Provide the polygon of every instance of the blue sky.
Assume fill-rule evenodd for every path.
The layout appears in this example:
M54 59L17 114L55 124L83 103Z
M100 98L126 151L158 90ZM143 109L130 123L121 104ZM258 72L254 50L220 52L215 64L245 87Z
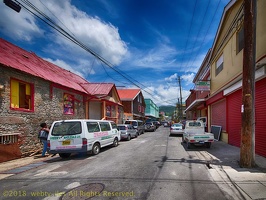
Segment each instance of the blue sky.
M0 2L0 37L22 48L35 53L39 56L61 67L71 71L85 78L90 82L96 82L115 83L118 88L133 88L140 87L145 98L151 98L158 106L165 105L175 105L179 96L179 87L176 77L181 76L182 96L184 101L194 86L192 82L208 50L212 45L224 8L230 0L85 0L33 0L29 0L31 3L72 36L110 63L112 67L106 65L86 51L70 41L22 7L19 14ZM24 5L20 0L16 0Z

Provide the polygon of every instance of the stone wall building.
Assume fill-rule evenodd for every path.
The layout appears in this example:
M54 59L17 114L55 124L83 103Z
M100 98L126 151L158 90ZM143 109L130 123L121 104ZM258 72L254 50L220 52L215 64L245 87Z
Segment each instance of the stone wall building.
M41 144L38 140L37 135L40 128L40 123L45 122L49 125L56 120L76 118L88 118L88 99L93 98L80 84L88 84L88 81L77 75L71 72L61 68L40 58L32 52L28 52L0 38L0 128L0 161L13 159L21 155L28 155L40 148Z

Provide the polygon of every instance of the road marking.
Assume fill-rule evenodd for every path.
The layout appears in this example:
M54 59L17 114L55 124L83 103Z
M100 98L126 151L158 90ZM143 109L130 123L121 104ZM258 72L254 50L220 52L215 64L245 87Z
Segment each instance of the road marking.
M71 189L72 189L81 185L79 182L74 182L70 184L65 187L64 188L68 190Z
M45 168L37 171L40 173L37 173L33 176L46 176L44 177L51 176L59 176L64 175L68 173L67 171L53 172L52 171L60 167L62 167L58 164L53 166L52 166L48 169Z

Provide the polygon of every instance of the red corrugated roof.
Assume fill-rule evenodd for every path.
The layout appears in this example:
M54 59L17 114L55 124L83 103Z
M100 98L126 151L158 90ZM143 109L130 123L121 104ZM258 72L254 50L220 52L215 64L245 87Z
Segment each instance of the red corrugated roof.
M81 84L82 87L89 93L93 95L100 95L105 96L109 94L112 89L115 85L112 83L84 83L86 84Z
M121 100L123 101L124 100L134 100L139 93L140 93L140 89L119 89L121 90L117 90Z
M0 63L6 66L25 72L34 76L39 77L44 79L73 89L78 91L88 93L84 89L80 84L89 83L85 79L71 72L59 67L56 65L42 59L35 54L22 49L0 38Z

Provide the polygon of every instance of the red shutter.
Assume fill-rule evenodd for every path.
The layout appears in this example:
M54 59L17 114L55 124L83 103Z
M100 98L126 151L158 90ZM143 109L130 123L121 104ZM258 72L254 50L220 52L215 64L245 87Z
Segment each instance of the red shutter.
M255 152L260 155L266 157L266 150L265 146L266 136L266 110L265 106L266 100L266 78L265 78L261 80L257 82L256 81L255 89L256 93L255 94Z
M242 89L238 90L227 97L227 104L228 120L227 125L228 139L228 143L235 146L240 147L241 135L241 114L242 96Z
M226 100L224 99L214 103L211 107L211 125L213 125L222 126L222 130L225 131L226 129Z

